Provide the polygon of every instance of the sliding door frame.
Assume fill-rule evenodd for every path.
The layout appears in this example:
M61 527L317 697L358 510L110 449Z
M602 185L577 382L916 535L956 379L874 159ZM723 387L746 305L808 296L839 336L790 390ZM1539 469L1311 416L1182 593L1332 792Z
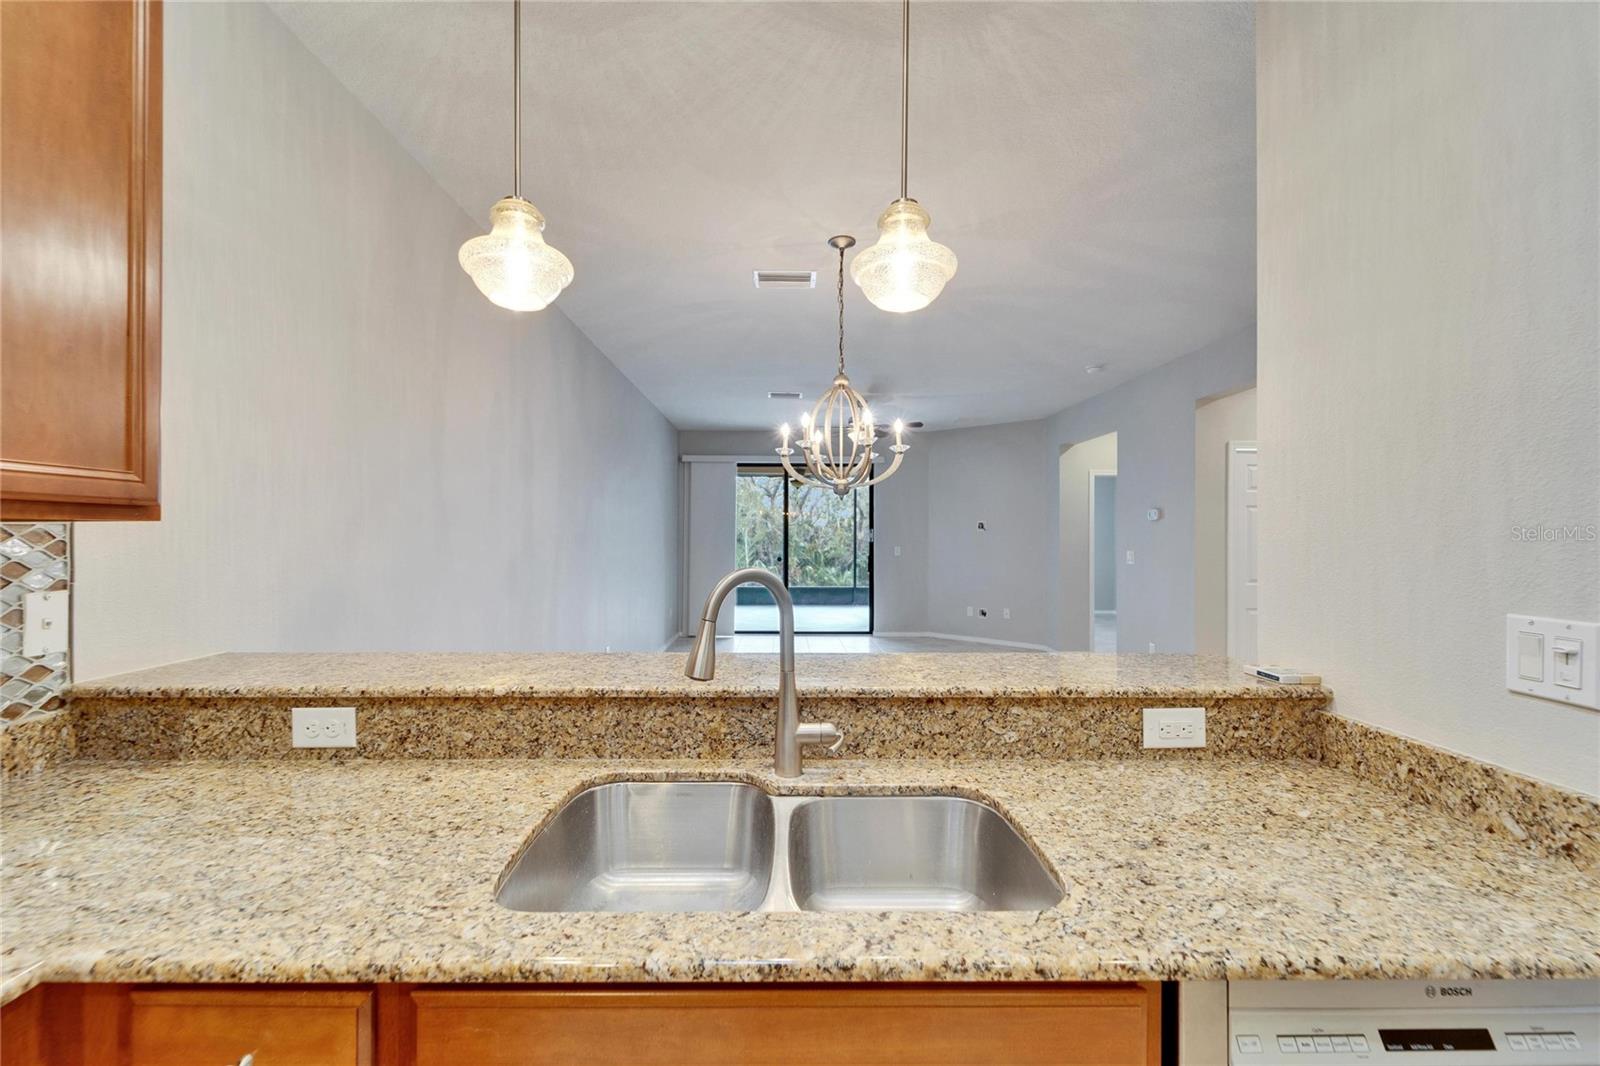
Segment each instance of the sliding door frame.
M783 490L782 506L783 510L782 563L780 578L786 589L790 587L790 495L793 482L781 465L762 462L741 462L736 464L736 476L775 476L781 479ZM868 584L868 626L866 630L805 630L804 633L815 635L869 636L875 632L876 573L875 568L875 486L868 486L867 568ZM737 625L737 591L735 589L735 633L770 634L778 630L738 630ZM737 492L735 508L737 518ZM803 632L797 628L797 634Z

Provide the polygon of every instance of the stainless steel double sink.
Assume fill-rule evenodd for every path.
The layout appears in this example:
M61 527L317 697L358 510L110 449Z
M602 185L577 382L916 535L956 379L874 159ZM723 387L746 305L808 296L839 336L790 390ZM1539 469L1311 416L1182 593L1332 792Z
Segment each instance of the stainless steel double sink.
M545 912L924 911L1039 910L1054 906L1064 895L1058 882L1005 817L988 804L949 795L772 796L755 786L735 782L681 781L677 782L619 782L591 787L569 800L540 831L501 879L495 899L510 910Z

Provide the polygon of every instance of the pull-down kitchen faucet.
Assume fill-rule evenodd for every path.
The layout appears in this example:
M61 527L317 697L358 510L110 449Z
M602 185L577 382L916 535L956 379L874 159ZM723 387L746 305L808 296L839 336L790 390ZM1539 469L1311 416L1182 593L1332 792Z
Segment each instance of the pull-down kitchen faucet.
M836 750L842 742L842 733L830 723L801 723L795 681L795 643L793 601L785 585L767 570L747 568L730 572L711 589L702 614L702 620L685 669L686 677L706 682L715 676L716 619L727 594L740 585L753 582L769 588L777 603L780 621L780 670L774 768L778 777L797 778L802 772L801 748L805 745L827 745L830 751Z

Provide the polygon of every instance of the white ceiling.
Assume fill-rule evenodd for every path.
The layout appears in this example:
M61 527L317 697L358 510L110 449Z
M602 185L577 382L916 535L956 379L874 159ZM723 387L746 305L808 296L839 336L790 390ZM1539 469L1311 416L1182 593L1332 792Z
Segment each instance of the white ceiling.
M847 356L852 377L884 418L900 415L940 428L1041 417L1248 326L1254 318L1254 72L1250 3L918 3L913 5L910 193L933 214L933 234L960 256L960 272L930 309L904 317L878 311L847 281ZM875 2L590 3L528 3L524 9L524 192L548 217L547 238L574 261L577 278L557 304L680 428L755 428L794 416L799 404L767 400L768 390L800 390L812 399L832 375L834 336L832 233L849 232L870 244L877 214L897 193L899 4ZM510 191L510 8L508 3L274 3L277 13L485 229L489 205ZM817 269L816 291L755 291L750 277L753 269Z

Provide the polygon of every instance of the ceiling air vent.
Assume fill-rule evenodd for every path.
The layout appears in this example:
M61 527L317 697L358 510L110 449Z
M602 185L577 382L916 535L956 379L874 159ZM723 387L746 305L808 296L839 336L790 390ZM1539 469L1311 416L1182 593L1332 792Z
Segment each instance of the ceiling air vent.
M769 391L768 395L768 399L798 400L803 398L802 393L795 391Z
M817 280L815 271L757 270L753 272L754 284L757 289L813 289Z

